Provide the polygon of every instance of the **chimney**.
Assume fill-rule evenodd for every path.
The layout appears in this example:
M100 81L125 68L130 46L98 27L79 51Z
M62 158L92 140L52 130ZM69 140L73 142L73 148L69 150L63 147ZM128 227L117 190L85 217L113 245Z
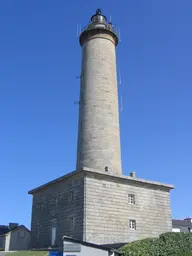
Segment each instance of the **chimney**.
M130 177L135 178L136 178L136 173L134 172L130 172Z
M18 223L9 223L9 230L13 230L12 229L17 227L18 225Z

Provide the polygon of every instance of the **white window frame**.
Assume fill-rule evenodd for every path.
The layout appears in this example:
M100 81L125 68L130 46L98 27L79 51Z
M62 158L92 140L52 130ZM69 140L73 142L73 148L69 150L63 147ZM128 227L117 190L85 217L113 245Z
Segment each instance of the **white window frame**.
M128 194L128 203L131 204L135 204L135 195L133 194Z
M129 228L132 230L136 230L136 220L132 219L130 219L129 222Z

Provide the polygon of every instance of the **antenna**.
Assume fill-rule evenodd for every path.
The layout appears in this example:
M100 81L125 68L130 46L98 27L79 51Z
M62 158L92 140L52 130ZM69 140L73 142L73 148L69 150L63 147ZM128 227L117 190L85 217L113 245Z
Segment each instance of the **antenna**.
M121 85L121 78L120 67L119 70L119 85Z
M79 75L81 76L76 76L76 79L81 79L83 76L83 72Z
M78 29L78 25L77 23L76 34L76 38L78 38L79 33Z
M123 111L123 98L122 91L121 89L120 98L120 111ZM123 83L122 82L121 78L120 67L119 69L119 84L118 82L119 86Z
M120 29L119 27L119 42L121 42L121 38Z
M77 38L80 36L81 32L81 24L77 24L76 37Z
M120 107L120 111L123 111L123 97L121 93L121 95Z
M112 22L112 17L110 15L109 21Z
M80 23L79 32L79 37L81 33L81 25Z

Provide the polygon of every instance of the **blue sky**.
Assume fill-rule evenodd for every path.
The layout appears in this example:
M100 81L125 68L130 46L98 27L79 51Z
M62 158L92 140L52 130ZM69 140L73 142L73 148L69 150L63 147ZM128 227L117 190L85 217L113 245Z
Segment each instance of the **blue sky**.
M76 24L86 25L97 8L101 8L107 16L111 16L114 24L121 29L121 42L117 48L117 64L121 71L122 83L119 89L123 96L123 110L120 115L123 174L128 175L130 171L136 171L137 177L174 184L176 188L171 194L173 218L182 218L192 215L192 207L189 203L191 191L192 169L192 105L191 101L192 87L192 36L191 32L192 22L191 10L192 6L192 0L130 1L91 1L35 0L31 1L21 0L1 0L0 5L0 105L0 193L1 197L0 224L6 224L10 222L18 222L30 227L31 209L31 196L27 194L28 190L74 170L76 161L78 105L73 104L78 99L79 89L79 80L75 78L80 74L81 51L76 34Z

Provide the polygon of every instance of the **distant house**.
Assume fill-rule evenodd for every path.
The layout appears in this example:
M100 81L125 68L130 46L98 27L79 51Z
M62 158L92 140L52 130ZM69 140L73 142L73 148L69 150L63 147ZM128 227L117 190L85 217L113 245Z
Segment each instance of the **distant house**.
M26 250L30 248L31 238L31 232L23 225L19 225L15 223L10 223L9 226L0 226L0 233L1 231L0 238L0 248L5 250L6 251L22 250Z
M9 227L5 225L0 225L0 235L4 234L8 232L9 232Z
M10 231L8 226L4 225L0 225L0 249L4 249L5 247L5 241L4 234L8 233Z
M183 220L173 219L172 222L172 232L192 232L192 218L186 217L188 218L186 218Z

